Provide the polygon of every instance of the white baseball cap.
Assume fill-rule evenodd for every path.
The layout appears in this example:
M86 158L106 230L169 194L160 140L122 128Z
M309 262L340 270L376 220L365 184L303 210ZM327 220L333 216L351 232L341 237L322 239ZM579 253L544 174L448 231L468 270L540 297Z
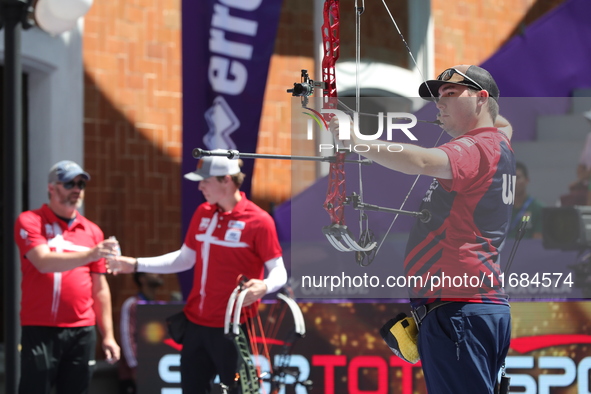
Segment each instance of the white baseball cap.
M583 115L587 120L591 121L591 110L584 112Z
M214 176L221 176L237 174L241 172L238 159L232 160L222 156L208 156L202 158L198 161L196 170L192 172L185 174L184 177L192 181L199 181ZM211 152L227 152L227 150L217 149Z

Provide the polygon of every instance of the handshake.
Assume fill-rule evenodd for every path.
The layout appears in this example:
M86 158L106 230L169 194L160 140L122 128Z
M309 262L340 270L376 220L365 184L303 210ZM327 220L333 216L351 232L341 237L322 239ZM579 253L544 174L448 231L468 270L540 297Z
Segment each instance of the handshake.
M119 243L114 236L110 236L107 240L102 243L106 251L101 257L105 257L106 261L107 272L116 275L119 273L130 273L137 272L137 259L121 255L121 251Z

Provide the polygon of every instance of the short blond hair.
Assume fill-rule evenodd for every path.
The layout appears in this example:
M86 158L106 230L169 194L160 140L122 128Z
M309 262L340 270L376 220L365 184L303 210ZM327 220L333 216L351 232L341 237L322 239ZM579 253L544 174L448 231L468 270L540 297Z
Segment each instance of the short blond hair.
M240 188L244 181L246 175L244 173L240 172L239 173L230 175L231 178L233 183L235 184L237 188ZM222 182L224 178L225 180L225 175L223 176L216 176L217 180L220 182ZM238 159L238 164L241 169L242 167L244 162L240 159Z

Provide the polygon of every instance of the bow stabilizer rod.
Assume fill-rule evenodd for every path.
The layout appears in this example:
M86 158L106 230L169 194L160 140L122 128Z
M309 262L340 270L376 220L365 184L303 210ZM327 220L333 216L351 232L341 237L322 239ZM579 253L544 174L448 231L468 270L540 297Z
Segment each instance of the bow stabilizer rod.
M372 204L365 203L361 201L360 196L355 193L351 194L353 195L347 197L344 204L351 204L355 210L365 210L372 211L393 213L405 215L415 217L419 219L422 223L428 223L431 219L431 214L428 210L424 209L420 211L410 211L399 209L384 207Z
M251 159L270 159L291 160L314 161L328 162L332 163L336 162L336 156L308 156L286 155L261 154L240 152L236 150L218 151L214 151L204 150L200 148L195 148L192 153L192 156L197 159L207 156L217 156L226 157L229 159L236 159L240 158ZM344 160L348 163L354 163L366 165L369 165L373 163L370 159L362 159L360 160Z

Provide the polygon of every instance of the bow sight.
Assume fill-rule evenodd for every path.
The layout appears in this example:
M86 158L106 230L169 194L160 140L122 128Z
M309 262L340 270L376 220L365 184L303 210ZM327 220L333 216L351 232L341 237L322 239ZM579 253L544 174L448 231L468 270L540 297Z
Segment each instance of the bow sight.
M292 96L297 97L301 97L302 103L303 106L307 106L308 101L308 97L314 93L314 88L317 87L324 89L326 84L323 82L317 82L309 78L308 70L302 69L301 72L301 83L294 83L293 89L287 89L287 92L292 94Z

